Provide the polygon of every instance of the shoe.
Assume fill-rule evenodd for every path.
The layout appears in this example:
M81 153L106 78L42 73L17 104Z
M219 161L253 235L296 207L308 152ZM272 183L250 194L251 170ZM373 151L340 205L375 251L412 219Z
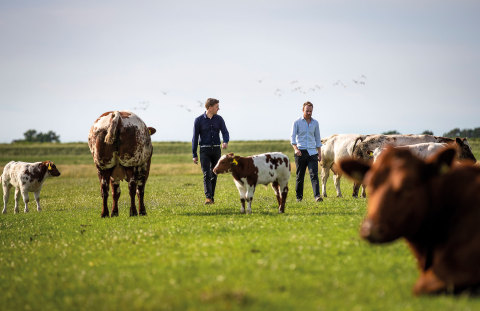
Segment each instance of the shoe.
M214 201L210 198L206 198L205 203L203 204L208 205L214 204Z
M302 200L302 198L297 198L296 200L297 202L301 202Z
M323 200L321 196L319 196L315 198L315 201L318 202L322 202Z

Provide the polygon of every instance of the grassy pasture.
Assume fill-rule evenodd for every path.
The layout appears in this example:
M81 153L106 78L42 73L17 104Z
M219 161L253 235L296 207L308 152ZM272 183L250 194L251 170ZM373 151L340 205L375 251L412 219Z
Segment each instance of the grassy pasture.
M41 213L36 212L32 193L29 213L13 214L13 190L8 205L8 214L0 216L0 305L2 310L300 310L480 310L480 298L441 296L415 298L411 294L411 289L418 275L413 257L402 240L383 246L371 246L358 237L358 228L366 209L366 200L350 198L352 183L342 179L342 188L345 198L336 198L332 180L328 184L327 190L330 196L321 203L314 203L309 180L306 176L304 202L296 203L294 193L294 177L290 181L290 192L284 216L277 213L274 195L270 187L258 186L253 203L251 215L239 215L240 202L231 176L219 175L215 205L205 208L200 166L192 165L190 143L155 143L151 173L146 189L147 217L128 217L128 188L123 182L119 218L100 219L100 191L95 169L86 144L0 145L0 166L11 160L33 161L54 160L62 174L59 178L47 180L41 193L43 209ZM271 151L283 151L293 160L293 153L287 141L234 142L229 145L229 151L242 155ZM476 157L480 156L480 141L470 141Z

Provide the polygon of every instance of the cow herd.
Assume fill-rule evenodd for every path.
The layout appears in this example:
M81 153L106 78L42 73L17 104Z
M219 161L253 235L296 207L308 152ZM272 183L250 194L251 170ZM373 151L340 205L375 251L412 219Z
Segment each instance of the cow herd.
M354 180L353 196L358 197L359 186L363 186L362 196L369 192L367 215L361 226L360 235L371 243L386 243L404 237L417 260L420 276L414 287L414 294L422 294L442 292L458 292L480 288L480 183L480 169L466 139L453 139L428 135L376 135L336 134L322 140L321 156L322 194L327 198L326 183L331 170L337 195L341 198L340 180L343 173ZM129 111L112 111L103 114L95 121L89 132L88 143L98 174L102 199L102 217L118 216L118 202L120 195L120 181L127 180L130 198L130 216L145 215L144 192L149 173L153 150L151 138L156 129L147 126L139 117ZM259 184L272 184L278 203L278 212L284 214L291 168L288 156L278 152L244 157L230 153L222 156L213 170L214 174L231 173L240 196L242 213L250 213L255 187ZM33 192L40 212L40 191L46 178L61 175L54 163L49 161L33 163L17 162L12 161L5 166L1 178L3 188L4 214L8 203L10 188L15 187L15 213L18 213L18 201L21 194L25 204L24 212L28 212L29 192ZM111 187L113 200L111 214L108 207L108 194ZM136 196L140 205L137 213Z

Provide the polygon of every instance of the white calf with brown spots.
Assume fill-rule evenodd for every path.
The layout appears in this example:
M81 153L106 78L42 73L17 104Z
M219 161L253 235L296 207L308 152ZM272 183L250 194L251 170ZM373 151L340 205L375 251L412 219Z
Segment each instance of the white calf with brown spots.
M285 209L285 204L288 192L288 184L291 169L289 160L287 156L278 152L274 152L245 157L236 156L232 153L222 156L213 170L214 174L219 174L231 172L236 186L239 192L242 206L241 213L251 213L251 204L257 183L267 185L271 183L279 205L279 213L284 213ZM245 211L245 202L247 202L247 208Z
M2 181L4 206L2 213L6 215L7 209L7 205L9 198L10 190L13 186L15 189L15 205L14 212L19 213L18 202L21 194L25 205L24 210L25 213L29 211L28 207L29 197L28 192L34 192L34 195L37 207L37 211L41 211L40 200L40 194L44 181L50 176L55 177L59 176L60 173L53 162L48 161L32 163L11 161L5 166L1 177Z

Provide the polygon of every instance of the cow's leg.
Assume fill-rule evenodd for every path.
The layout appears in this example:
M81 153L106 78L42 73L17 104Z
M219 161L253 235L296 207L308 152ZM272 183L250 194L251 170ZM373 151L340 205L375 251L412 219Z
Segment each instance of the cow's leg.
M21 193L24 203L25 206L24 211L25 213L29 212L28 205L29 201L29 197L28 192L26 189L21 189Z
M281 190L281 203L279 207L279 213L284 213L285 211L285 206L288 193L288 182L283 185L279 185L279 190Z
M236 186L239 193L241 204L242 205L240 211L241 213L245 213L245 208L246 194L246 190L242 183L238 182L235 179L234 181Z
M98 170L98 175L100 182L102 201L102 210L101 217L109 217L108 201L109 183L110 179L113 169L103 170L101 170L97 168Z
M136 175L137 184L137 188L136 192L138 200L139 206L139 215L147 215L146 210L144 202L144 193L147 176L146 172L144 168L139 168L138 172Z
M334 174L333 177L334 184L336 189L337 197L342 197L341 189L340 185L341 175L337 174Z
M353 186L353 190L352 197L357 198L358 198L358 194L360 186L360 184L359 184L355 182L354 182Z
M246 198L247 202L247 208L246 212L247 214L251 214L252 213L251 206L252 203L255 190L255 186L247 186Z
M282 202L281 199L281 194L280 190L279 183L275 181L271 185L275 193L277 200L279 208L280 207Z
M34 196L36 203L37 207L37 211L41 211L42 210L40 204L40 191L36 191L35 193L34 191Z
M132 168L126 168L125 170L126 172L128 184L130 199L131 200L130 207L130 216L137 216L138 214L136 207L135 199L136 195L137 185L134 174L134 169Z
M113 201L112 206L112 210L111 215L112 217L120 215L119 214L118 207L118 203L121 193L120 182L111 180L110 185L111 183L112 193L112 199Z
M15 188L15 202L14 213L19 213L18 203L20 198L20 190L19 188Z
M328 179L329 175L329 171L331 169L323 166L323 164L321 169L322 187L322 193L323 197L327 197L326 186Z
M447 288L446 283L438 278L434 273L432 269L429 269L421 274L420 278L417 281L413 289L413 293L416 295L426 294L438 292Z
M366 198L366 186L362 184L362 191L361 196L364 198Z
M2 213L5 214L7 213L7 206L9 198L10 192L10 190L11 186L9 185L3 184L3 197L4 207Z

